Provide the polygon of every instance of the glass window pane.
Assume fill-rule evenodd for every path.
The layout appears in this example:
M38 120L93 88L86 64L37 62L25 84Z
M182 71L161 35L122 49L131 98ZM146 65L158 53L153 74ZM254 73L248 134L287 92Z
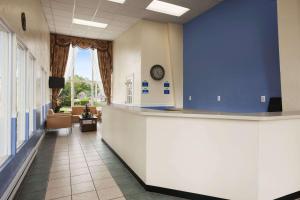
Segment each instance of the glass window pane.
M16 100L16 104L17 124L17 147L19 147L24 142L25 138L25 111L26 101L25 88L26 84L25 73L26 52L24 48L20 45L18 43L17 50L17 56L16 75L15 73L16 81L16 97L15 95Z
M31 136L33 132L33 118L34 100L34 61L35 63L34 57L30 55L27 69L27 88L26 92L27 100L27 104L26 109L29 114L29 136Z
M0 136L0 164L6 160L10 152L10 116L10 94L11 88L10 90L9 67L10 54L9 51L11 38L10 40L10 34L6 29L1 23L1 20L0 22L0 114L1 112L0 119L0 131L1 129Z

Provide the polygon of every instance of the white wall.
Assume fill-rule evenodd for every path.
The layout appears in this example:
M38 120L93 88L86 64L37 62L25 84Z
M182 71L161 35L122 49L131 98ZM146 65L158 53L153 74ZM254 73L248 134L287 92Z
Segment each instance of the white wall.
M282 90L283 108L284 111L296 111L300 110L300 0L278 0L278 19L279 35L280 57L281 83Z
M164 91L163 82L168 81L173 89L172 70L171 72L170 56L168 34L168 24L149 21L144 21L143 25L142 40L143 44L142 49L142 80L145 80L149 82L149 94L142 94L142 106L165 106L174 105L174 99L173 94L174 94L172 88L170 95L165 95ZM165 70L165 75L164 79L160 81L156 81L151 78L150 74L150 70L152 66L158 64L163 66Z
M140 105L141 103L140 87L141 83L141 28L142 24L139 22L127 31L114 41L113 46L113 67L112 90L112 103L119 104L125 104L126 98L126 87L125 85L126 77L134 73L134 92L133 105Z
M141 20L134 26L114 41L114 61L113 84L113 92L112 103L124 104L126 96L125 91L125 81L127 76L133 73L135 77L134 98L134 105L143 106L171 106L182 107L183 95L183 41L182 26L173 24L162 23L145 20ZM163 66L166 72L165 78L160 81L154 81L150 76L150 69L154 64L159 64ZM142 81L149 81L149 94L142 94ZM170 95L165 95L163 84L167 80L170 84Z
M50 60L50 34L47 22L42 10L42 8L40 0L12 0L0 0L0 19L4 21L12 31L12 32L16 33L18 39L27 47L29 52L34 56L35 60L35 65L44 68L47 72L47 74L50 74L49 68ZM27 23L27 30L25 31L22 30L21 21L21 13L25 11ZM47 102L50 102L49 90L47 96Z
M174 101L176 107L181 108L183 107L183 29L181 25L172 24L168 24L169 43L170 57L170 62L171 66L173 83Z

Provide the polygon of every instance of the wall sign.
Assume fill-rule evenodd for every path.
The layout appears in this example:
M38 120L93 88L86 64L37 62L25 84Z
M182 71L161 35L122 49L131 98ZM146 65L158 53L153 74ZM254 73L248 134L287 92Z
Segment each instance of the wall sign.
M142 94L149 94L149 82L145 80L142 82Z
M166 95L170 94L170 83L167 81L163 83L164 90L164 94Z

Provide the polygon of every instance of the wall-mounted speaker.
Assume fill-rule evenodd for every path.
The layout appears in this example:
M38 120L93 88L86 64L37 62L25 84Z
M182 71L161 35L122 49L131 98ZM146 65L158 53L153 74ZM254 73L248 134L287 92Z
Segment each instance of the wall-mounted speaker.
M23 31L26 31L26 16L24 12L22 12L21 15L21 22Z

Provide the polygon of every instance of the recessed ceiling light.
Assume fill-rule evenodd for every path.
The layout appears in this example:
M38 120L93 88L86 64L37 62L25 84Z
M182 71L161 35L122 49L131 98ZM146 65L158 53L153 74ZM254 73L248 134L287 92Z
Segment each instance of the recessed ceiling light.
M107 0L109 1L117 3L124 4L126 0Z
M74 18L73 19L73 23L76 24L88 26L91 26L101 28L105 28L109 25L108 24L96 22L85 20Z
M173 4L157 0L153 0L148 6L146 9L153 11L162 13L179 17L181 16L190 10L191 9L187 8Z

